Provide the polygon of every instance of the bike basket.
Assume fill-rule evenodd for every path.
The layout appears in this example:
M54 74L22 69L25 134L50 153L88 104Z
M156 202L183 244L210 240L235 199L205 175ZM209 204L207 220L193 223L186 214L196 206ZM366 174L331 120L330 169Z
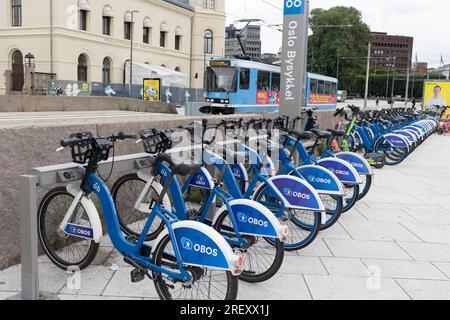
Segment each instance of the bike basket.
M109 151L112 146L108 140L104 139L94 139L91 133L88 132L84 133L80 133L71 135L71 138L76 138L81 140L79 142L71 146L71 153L73 162L79 164L85 164L90 160L95 158L96 161L103 161L108 159L109 155Z
M144 148L145 152L150 154L154 154L163 153L170 149L172 146L172 142L167 136L164 132L158 132L154 129L145 129L140 132L140 134Z

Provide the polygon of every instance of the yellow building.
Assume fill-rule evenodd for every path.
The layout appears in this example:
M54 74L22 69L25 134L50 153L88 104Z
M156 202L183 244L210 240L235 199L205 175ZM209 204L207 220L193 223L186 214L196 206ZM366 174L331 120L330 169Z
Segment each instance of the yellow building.
M26 54L31 53L35 58L35 72L54 73L59 80L123 83L125 78L124 65L130 57L130 29L133 28L133 61L137 63L146 63L165 67L188 75L186 86L194 88L203 88L205 62L209 57L223 57L225 25L225 0L37 0L0 0L0 95L12 91L21 91L23 84L23 73ZM138 10L132 15L130 11Z

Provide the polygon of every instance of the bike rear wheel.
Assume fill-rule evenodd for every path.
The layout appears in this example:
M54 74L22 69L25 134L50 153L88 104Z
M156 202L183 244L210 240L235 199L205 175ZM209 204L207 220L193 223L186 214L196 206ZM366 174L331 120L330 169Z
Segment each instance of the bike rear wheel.
M264 186L257 191L253 198L253 199L265 206L274 213L277 218L289 228L288 236L284 244L286 251L294 251L302 249L310 245L316 239L321 227L321 213L303 210L291 209L285 209L283 205L278 198L268 186ZM274 244L274 242L269 239L267 240Z
M168 279L164 274L153 272L154 284L159 297L163 300L236 300L238 291L238 278L233 276L230 271L222 270L214 270L206 268L183 266L193 277L194 281L190 284L185 284L181 282L174 282ZM176 273L181 273L176 262L171 238L167 234L158 245L155 250L154 259L154 265Z
M38 236L45 253L52 262L61 269L66 270L70 267L76 267L82 270L89 266L95 258L99 248L99 244L94 241L69 235L59 229L60 224L63 220L71 205L75 197L68 193L65 187L58 187L48 192L42 200L38 209ZM69 223L86 227L92 226L86 211L79 202Z
M250 242L250 246L244 249L239 247L233 248L237 255L243 256L243 268L239 279L250 283L257 283L266 281L273 277L279 270L282 264L284 257L284 244L278 239L271 239L272 245L266 241L263 237L253 236L242 236ZM237 239L236 233L234 232L231 220L227 211L224 211L217 219L214 228L216 230L227 238Z

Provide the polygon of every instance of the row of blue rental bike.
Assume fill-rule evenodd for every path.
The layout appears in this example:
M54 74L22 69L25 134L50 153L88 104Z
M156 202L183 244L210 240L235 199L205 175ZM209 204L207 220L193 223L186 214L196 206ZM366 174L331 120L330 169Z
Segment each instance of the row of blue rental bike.
M145 129L136 134L119 133L106 137L96 137L90 132L76 133L61 142L60 152L66 148L71 150L72 160L85 170L80 185L72 184L50 190L42 199L38 212L38 233L43 249L53 263L63 270L75 267L81 269L88 267L96 257L105 227L113 245L132 268L130 280L138 283L146 278L152 279L160 299L215 300L232 300L238 298L238 280L250 283L259 283L271 279L279 270L283 262L285 252L300 250L310 245L321 231L332 227L343 213L348 211L369 192L374 172L364 154L347 151L334 153L331 146L334 137L345 137L345 132L337 130L321 131L314 128L304 132L294 131L300 118L279 117L275 119L227 120L211 123L204 121L170 130ZM149 157L142 169L119 178L110 189L98 172L98 164L111 158L114 165L114 146L126 140L133 140L141 144ZM408 147L408 151L415 142L422 141L435 127L434 120L405 118L412 122L404 125L415 129L403 128L407 134L383 134L383 148L376 152L400 152L398 148ZM326 152L318 153L316 148L322 139L328 140ZM309 109L306 124L312 119ZM310 140L316 140L313 145L306 144ZM397 145L397 139L406 145ZM371 127L374 136L378 133Z

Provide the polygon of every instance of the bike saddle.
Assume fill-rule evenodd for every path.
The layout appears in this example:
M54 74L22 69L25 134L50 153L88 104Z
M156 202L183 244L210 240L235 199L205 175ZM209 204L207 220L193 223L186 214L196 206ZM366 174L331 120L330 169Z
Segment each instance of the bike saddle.
M169 164L169 167L174 175L185 176L194 175L192 174L198 173L201 169L201 165L175 164L172 158L169 154L158 154L156 158L159 161L165 162Z
M315 129L311 129L311 132L317 136L317 137L322 138L329 138L331 135L331 133L326 131Z
M303 132L299 132L294 130L289 130L288 132L289 134L294 136L301 140L308 140L313 138L314 136L312 132L308 131Z
M345 131L332 129L328 129L326 130L334 135L332 136L340 137L344 137L346 133Z

